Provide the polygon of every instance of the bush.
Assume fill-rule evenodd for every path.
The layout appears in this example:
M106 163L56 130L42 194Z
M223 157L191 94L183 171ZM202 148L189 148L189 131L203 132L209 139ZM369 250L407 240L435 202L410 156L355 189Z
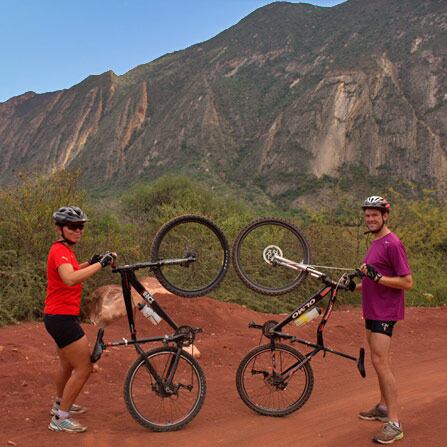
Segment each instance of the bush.
M2 250L0 253L0 326L9 323L14 323L24 320L31 320L42 317L42 305L45 294L45 278L42 274L41 269L36 269L35 263L29 260L24 262L14 250Z
M46 261L48 250L55 237L51 216L54 210L65 204L77 204L85 210L90 219L81 244L75 249L80 263L95 253L111 250L118 252L120 262L136 262L149 260L151 242L156 232L166 221L183 214L198 214L209 218L223 230L231 246L238 232L255 217L271 215L284 218L285 213L278 208L253 209L233 199L215 193L205 186L184 177L165 176L150 184L139 184L123 194L120 199L108 199L108 207L88 198L86 192L78 189L77 174L64 172L47 177L24 178L19 186L3 189L0 193L0 325L13 322L41 317L46 285ZM444 262L447 254L447 216L444 205L435 201L430 193L426 191L421 201L407 201L395 191L388 190L385 195L394 203L389 225L402 239L406 247L415 282L414 289L406 294L408 305L436 306L446 304L447 270ZM332 207L319 211L307 209L287 212L286 218L302 229L310 243L313 255L312 260L315 265L352 269L359 265L371 240L363 235L360 211L352 207L353 198L350 193L336 187L333 194L339 202L330 201ZM231 268L221 286L212 295L219 300L235 302L260 311L269 312L281 312L290 311L321 286L316 280L309 278L294 292L281 297L266 297L247 290ZM88 295L90 291L101 285L120 281L108 269L84 284L84 294ZM358 294L344 293L339 295L339 303L360 303ZM321 268L334 279L343 271Z
M0 325L17 321L37 318L41 316L46 286L46 257L50 246L56 235L53 229L52 214L56 209L65 204L76 204L83 206L85 193L78 191L76 186L78 177L76 173L59 173L49 178L41 176L33 178L21 177L21 184L15 187L5 188L0 192Z

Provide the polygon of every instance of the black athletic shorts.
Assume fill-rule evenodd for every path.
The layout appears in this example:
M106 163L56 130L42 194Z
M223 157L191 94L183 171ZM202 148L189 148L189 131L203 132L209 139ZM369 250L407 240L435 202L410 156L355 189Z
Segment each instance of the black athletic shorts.
M45 314L44 319L44 323L47 331L55 341L58 347L61 349L78 340L84 336L85 334L80 324L80 320L78 316L70 315L59 315Z
M396 321L390 321L370 320L366 319L365 321L365 325L366 329L370 330L371 332L384 334L390 337L392 336L393 330L396 323Z

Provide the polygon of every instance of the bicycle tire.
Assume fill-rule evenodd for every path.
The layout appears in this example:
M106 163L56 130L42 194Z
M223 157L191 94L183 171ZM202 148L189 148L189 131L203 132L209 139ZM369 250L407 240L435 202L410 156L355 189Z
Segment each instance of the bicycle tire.
M130 367L124 385L124 398L128 411L139 424L154 431L161 432L175 431L180 429L190 422L198 413L203 405L206 393L206 382L204 373L196 359L182 350L172 384L179 387L176 393L169 397L161 396L157 389L157 383L144 363L147 357L156 369L159 375L164 379L168 362L171 362L176 353L177 349L173 347L160 347L149 351L137 359Z
M153 263L163 259L174 259L184 257L186 253L193 252L198 259L187 267L179 265L163 265L153 269L155 276L166 289L177 295L185 297L194 297L206 295L217 287L223 279L228 269L230 258L229 246L224 234L217 225L210 220L201 216L193 215L184 215L173 219L162 226L155 236L151 249L151 259Z
M250 223L239 232L234 243L232 253L234 267L238 276L247 287L259 293L272 296L285 294L298 287L308 274L304 271L296 271L283 267L269 264L263 259L263 254L266 249L273 246L281 249L284 257L294 261L309 264L311 260L311 249L303 233L291 223L277 218L261 218Z
M307 401L312 393L314 381L313 371L309 362L306 363L294 373L288 381L272 383L276 376L296 362L304 360L305 356L297 350L288 345L277 344L272 348L271 344L265 344L254 348L244 357L239 366L236 375L236 385L238 393L242 400L249 408L262 415L278 417L289 415L303 406ZM259 362L257 368L265 368L254 370L256 360ZM250 372L249 364L253 364Z

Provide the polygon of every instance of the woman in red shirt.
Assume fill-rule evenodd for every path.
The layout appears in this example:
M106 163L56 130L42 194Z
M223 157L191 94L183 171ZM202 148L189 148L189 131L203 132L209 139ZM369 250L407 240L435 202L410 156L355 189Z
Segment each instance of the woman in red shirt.
M80 240L84 229L84 225L88 220L86 214L77 206L64 206L54 213L53 217L59 237L53 244L49 252L47 266L47 277L48 281L44 312L44 322L47 330L57 344L57 350L60 361L60 367L56 374L56 400L51 410L52 418L48 427L52 431L84 432L87 428L71 417L71 413L84 413L86 408L73 404L92 371L92 365L90 361L90 349L88 341L79 321L82 283L103 268L112 263L115 255L109 252L103 255L95 255L87 262L78 264L73 248Z

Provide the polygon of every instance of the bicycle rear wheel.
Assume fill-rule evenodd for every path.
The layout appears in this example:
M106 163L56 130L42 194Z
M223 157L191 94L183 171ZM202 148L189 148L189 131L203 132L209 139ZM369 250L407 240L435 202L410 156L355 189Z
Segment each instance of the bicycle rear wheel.
M193 256L195 260L189 263L177 263L162 265L153 269L155 276L166 289L179 296L192 297L205 295L217 287L224 277L228 268L230 257L228 243L222 231L212 222L204 217L193 215L186 215L175 218L163 225L154 238L151 250L151 258L152 262L171 259L178 259Z
M261 415L276 416L285 416L297 410L304 405L311 395L314 381L312 369L309 362L287 376L287 372L293 365L297 365L305 359L304 355L290 346L282 344L277 344L272 348L271 344L265 344L252 349L241 362L236 375L236 384L239 395L245 404L250 408Z
M265 258L268 253L277 253L290 260L297 262L310 263L311 256L310 247L301 231L289 222L274 218L261 218L252 222L240 231L233 246L233 263L238 276L245 285L256 292L267 295L279 295L287 293L299 286L306 276L307 272L294 270L267 262Z
M176 355L177 349L173 347L162 347L151 350L137 359L129 369L124 386L124 398L129 412L136 421L147 428L161 432L178 430L187 424L197 415L203 404L206 392L206 383L204 373L197 361L187 353L182 351L171 382L168 382L168 376L173 366ZM159 386L146 365L146 359L150 361L165 385L170 383L171 394L167 395Z

